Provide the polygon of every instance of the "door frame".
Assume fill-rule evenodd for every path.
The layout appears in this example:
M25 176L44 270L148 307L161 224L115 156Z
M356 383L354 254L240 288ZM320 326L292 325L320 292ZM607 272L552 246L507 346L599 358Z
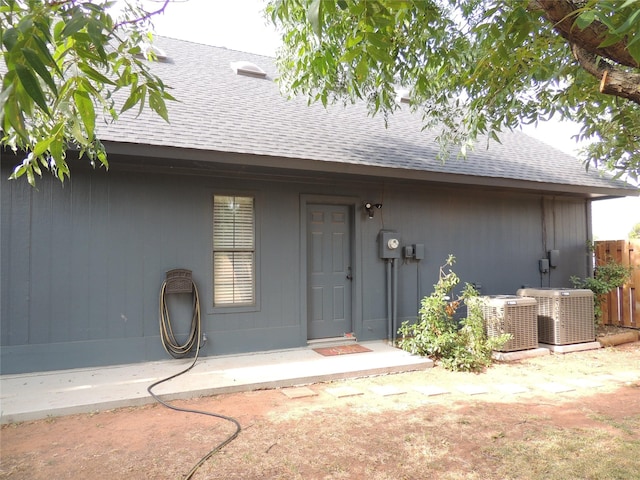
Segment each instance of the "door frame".
M361 202L357 197L345 196L310 195L302 194L300 198L300 257L299 261L300 271L300 289L299 293L300 303L300 340L302 345L308 344L308 326L307 293L308 282L307 269L307 207L312 204L329 205L341 205L349 207L351 236L350 242L351 256L351 267L353 278L351 292L351 310L352 328L356 337L360 337L362 333L362 284L361 280L362 264L361 248L357 248L361 243L361 232L360 223L357 219L358 208Z

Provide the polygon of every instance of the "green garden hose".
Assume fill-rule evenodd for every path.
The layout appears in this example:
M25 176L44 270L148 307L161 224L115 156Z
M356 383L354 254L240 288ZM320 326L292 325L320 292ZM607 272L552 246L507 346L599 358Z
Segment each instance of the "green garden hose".
M184 344L179 344L176 340L172 327L166 302L166 280L162 286L160 294L160 328L162 344L166 351L175 358L182 358L188 355L195 345L195 355L193 361L186 369L152 384L147 388L148 393L160 404L175 411L198 414L218 418L232 423L235 427L235 431L200 459L186 475L185 480L190 480L200 466L212 456L223 448L237 437L241 430L241 424L234 418L216 413L177 407L164 401L151 390L157 386L186 373L194 367L199 357L201 333L200 308L197 286L192 281L193 305L193 314L189 336Z

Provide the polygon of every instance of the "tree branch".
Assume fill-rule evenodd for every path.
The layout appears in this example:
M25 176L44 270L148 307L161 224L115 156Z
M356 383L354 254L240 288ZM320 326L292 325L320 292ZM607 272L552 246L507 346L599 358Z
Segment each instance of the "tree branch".
M578 10L581 5L577 0L530 0L528 8L533 11L542 11L545 18L553 23L553 27L559 34L570 42L593 54L601 56L621 65L640 69L640 64L630 55L626 47L626 39L603 48L598 47L606 37L608 31L607 26L596 20L583 30L574 25Z
M600 80L600 93L609 94L630 100L640 105L640 74L629 72L603 61L598 61L598 56L575 44L572 44L572 52L582 68L595 77Z
M125 25L138 23L149 19L153 16L163 13L171 0L164 0L162 6L158 9L152 12L145 12L145 14L140 17L133 19L121 22L115 25L113 29L117 29Z

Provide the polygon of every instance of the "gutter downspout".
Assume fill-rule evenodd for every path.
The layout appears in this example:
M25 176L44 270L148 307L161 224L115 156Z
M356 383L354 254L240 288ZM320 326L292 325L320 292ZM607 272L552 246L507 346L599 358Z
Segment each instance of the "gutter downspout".
M392 277L391 272L392 266L391 262L394 260L389 259L385 259L386 267L386 278L387 310L387 340L391 342L392 336L392 320Z
M396 342L397 320L397 294L398 286L397 288L398 278L398 264L396 264L395 259L392 259L391 262L393 273L393 283L392 306L392 320L391 324L392 330L392 346L395 346Z

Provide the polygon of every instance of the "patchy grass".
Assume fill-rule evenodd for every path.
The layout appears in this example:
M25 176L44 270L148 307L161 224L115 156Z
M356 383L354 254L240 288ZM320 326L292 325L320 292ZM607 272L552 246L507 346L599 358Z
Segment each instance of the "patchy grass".
M490 405L478 403L445 407L440 405L382 414L355 413L349 408L328 412L323 410L303 419L264 422L245 431L242 440L231 445L225 455L215 458L202 470L203 478L266 478L319 479L364 478L377 480L437 478L446 480L471 479L635 479L640 468L640 439L637 428L640 417L608 418L583 412L580 416L573 414L568 425L562 422L561 407L559 415L529 414L527 405ZM242 475L235 477L232 472L238 458L243 458Z
M606 424L631 436L636 435L640 432L640 414L633 416L617 419L611 415L599 414L594 413L589 415L589 417L602 423Z
M494 473L494 478L524 478L533 480L554 479L618 479L623 480L636 478L640 469L640 440L625 438L625 435L612 435L609 431L596 428L584 429L547 427L539 431L531 434L520 440L494 442L483 449L484 453L494 459L497 467ZM636 418L632 423L638 423Z

